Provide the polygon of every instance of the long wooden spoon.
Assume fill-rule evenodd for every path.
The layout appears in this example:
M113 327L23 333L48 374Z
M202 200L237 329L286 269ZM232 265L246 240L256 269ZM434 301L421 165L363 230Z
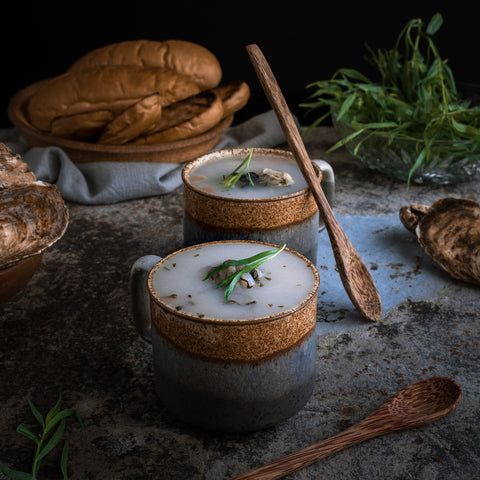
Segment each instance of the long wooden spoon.
M380 297L370 273L360 256L346 236L339 224L323 192L297 127L278 84L265 58L257 45L253 44L246 47L248 54L268 99L277 116L285 136L301 171L314 196L328 232L338 270L345 289L355 308L366 318L373 321L379 320L382 315L382 303Z
M445 416L457 407L461 397L461 388L454 380L443 377L432 377L413 384L398 392L379 408L359 423L340 433L330 438L269 463L252 471L234 477L229 480L272 480L280 478L338 451L373 437L399 430L418 426L435 421Z

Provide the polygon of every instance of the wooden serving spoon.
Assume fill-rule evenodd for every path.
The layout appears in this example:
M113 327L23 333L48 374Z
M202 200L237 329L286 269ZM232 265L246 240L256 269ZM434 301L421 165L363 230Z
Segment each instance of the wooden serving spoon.
M382 303L374 282L365 264L341 228L323 192L296 125L276 80L265 58L257 45L253 44L246 47L248 54L268 99L277 116L285 136L301 171L314 196L329 236L339 273L345 289L355 308L366 318L373 321L379 320L382 315Z
M435 421L445 416L456 408L461 398L461 388L454 380L443 377L432 377L410 385L398 392L379 408L363 420L350 428L330 438L269 463L252 471L234 477L229 480L272 480L280 478L329 455L370 438L398 430L411 428Z

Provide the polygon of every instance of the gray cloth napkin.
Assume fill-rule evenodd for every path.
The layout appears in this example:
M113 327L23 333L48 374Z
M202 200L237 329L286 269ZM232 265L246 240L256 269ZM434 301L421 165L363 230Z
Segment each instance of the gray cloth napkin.
M173 191L182 184L181 173L184 164L155 163L145 162L97 162L77 164L73 163L63 150L57 147L29 147L16 129L0 130L0 141L6 144L15 153L19 153L34 173L37 179L56 185L65 200L82 204L108 204L138 198L160 195ZM286 141L273 109L248 119L241 124L229 128L222 134L218 143L213 150L242 147L276 147Z

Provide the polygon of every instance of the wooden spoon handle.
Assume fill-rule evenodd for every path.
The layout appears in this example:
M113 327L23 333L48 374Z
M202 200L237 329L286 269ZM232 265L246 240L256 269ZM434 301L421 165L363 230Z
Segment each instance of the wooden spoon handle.
M382 313L382 303L375 285L368 269L340 226L326 198L316 177L314 169L306 150L305 146L280 88L265 58L257 45L253 44L246 47L249 56L267 97L276 114L286 138L299 167L305 178L316 201L330 239L338 270L345 289L355 308L366 318L373 321L380 320Z
M253 44L246 47L254 68L267 97L279 120L282 130L295 157L301 159L298 165L304 176L317 201L321 214L323 218L328 217L329 223L336 223L336 220L330 208L326 208L328 202L324 194L300 134L288 106L277 82L271 70L258 46Z
M383 433L382 431L362 428L363 421L349 429L334 436L264 465L248 472L241 474L230 479L231 480L272 480L280 478L309 465L327 456L353 445Z

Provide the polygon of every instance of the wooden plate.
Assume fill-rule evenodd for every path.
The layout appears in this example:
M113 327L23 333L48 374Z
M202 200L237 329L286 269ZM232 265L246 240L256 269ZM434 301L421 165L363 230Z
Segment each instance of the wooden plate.
M103 145L66 139L48 134L37 129L30 123L26 114L26 106L30 98L42 82L36 82L17 92L10 100L7 111L9 119L20 132L25 141L31 146L45 147L50 146L60 147L74 163L98 162L103 161L128 162L144 162L183 163L202 155L210 150L218 143L221 133L229 127L233 120L233 115L224 118L214 127L208 131L198 136L173 142L151 145L133 146L111 145Z

